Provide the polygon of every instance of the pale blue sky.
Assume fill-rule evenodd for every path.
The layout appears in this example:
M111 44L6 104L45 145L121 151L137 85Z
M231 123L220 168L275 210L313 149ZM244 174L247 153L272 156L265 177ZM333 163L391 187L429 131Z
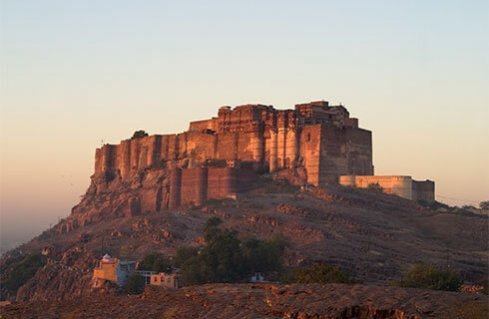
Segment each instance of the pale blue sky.
M93 167L94 150L102 141L115 143L130 136L135 129L144 129L151 133L171 133L185 130L189 121L215 116L218 106L251 103L271 104L279 108L290 108L296 103L322 99L344 104L374 135L374 160L377 174L403 174L436 181L438 199L453 204L476 203L489 197L489 134L488 130L489 74L489 1L61 1L0 1L0 130L2 236L12 238L18 233L21 239L55 222L58 216L66 216L88 186Z

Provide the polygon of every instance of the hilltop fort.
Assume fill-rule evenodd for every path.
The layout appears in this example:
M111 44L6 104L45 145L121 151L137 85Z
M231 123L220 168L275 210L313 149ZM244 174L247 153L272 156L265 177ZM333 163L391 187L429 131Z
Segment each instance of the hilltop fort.
M360 127L345 107L332 105L322 101L298 105L292 110L278 110L271 106L253 105L220 108L216 117L207 120L191 122L187 131L179 134L149 136L140 131L117 145L104 145L96 151L94 173L89 187L70 215L28 243L1 258L2 274L0 292L10 300L22 301L72 299L91 295L93 286L109 294L113 292L114 283L121 285L133 274L143 276L150 285L179 287L179 274L135 269L135 260L142 260L151 253L156 252L175 258L180 247L202 248L206 241L203 231L208 220L214 217L221 219L221 230L238 231L245 238L256 238L260 240L284 239L283 262L285 270L305 267L317 261L337 266L364 282L380 283L400 279L407 265L419 262L442 265L461 272L468 283L477 283L487 276L487 261L483 258L488 249L487 216L447 211L415 200L434 200L434 183L430 181L417 182L408 176L375 176L372 158L372 133ZM26 260L34 264L37 270L19 281L16 269L24 269ZM288 180L296 187L275 180ZM366 187L373 188L369 191L357 189Z
M165 168L170 173L159 181L160 185L151 192L143 193L130 204L148 211L172 208L191 203L199 205L208 199L230 197L248 189L258 173L270 173L274 176L286 179L296 184L320 186L330 183L340 183L347 186L367 187L372 184L379 184L386 192L412 199L434 200L434 183L430 181L422 182L413 181L409 176L374 176L374 167L372 161L372 132L359 127L358 119L352 117L343 105L330 105L326 100L297 105L293 110L278 110L271 106L256 104L233 107L226 106L220 107L216 118L191 122L188 131L178 134L145 136L121 141L118 145L107 144L96 150L94 177L108 181L116 179L122 182L129 180L143 170Z

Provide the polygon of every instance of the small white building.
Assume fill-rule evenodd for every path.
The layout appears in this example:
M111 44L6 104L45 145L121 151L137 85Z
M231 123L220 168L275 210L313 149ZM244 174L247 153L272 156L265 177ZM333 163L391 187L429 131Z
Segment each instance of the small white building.
M261 273L257 272L250 278L250 282L255 283L263 283L267 282L264 277Z

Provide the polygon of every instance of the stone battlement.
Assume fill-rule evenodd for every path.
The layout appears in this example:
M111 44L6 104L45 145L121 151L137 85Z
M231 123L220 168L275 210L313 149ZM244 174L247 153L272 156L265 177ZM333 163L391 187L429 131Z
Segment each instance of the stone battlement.
M244 105L233 108L226 106L219 108L218 116L211 119L191 122L188 131L179 134L157 135L124 140L118 145L106 145L96 150L95 161L95 174L114 173L119 174L124 181L140 170L150 167L167 167L184 169L201 168L210 160L238 161L252 164L255 170L274 172L281 169L305 170L305 183L316 185L337 181L339 175L373 175L371 132L358 127L358 120L350 117L346 108L342 106L330 106L328 102L320 101L296 105L294 110L278 110L271 106L256 104Z

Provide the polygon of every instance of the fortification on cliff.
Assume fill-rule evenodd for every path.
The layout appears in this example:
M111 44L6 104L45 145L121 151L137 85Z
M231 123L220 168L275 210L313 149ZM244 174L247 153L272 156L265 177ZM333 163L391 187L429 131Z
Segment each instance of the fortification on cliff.
M155 195L157 202L156 209L170 208L189 203L199 204L208 199L232 196L247 189L258 173L268 172L274 174L287 172L286 176L297 184L307 184L319 186L329 183L337 183L341 176L371 176L375 173L372 161L372 135L370 131L359 127L357 118L351 118L347 109L341 105L331 105L326 100L296 105L294 110L278 110L271 106L256 104L233 107L225 106L220 108L217 117L206 120L191 122L188 131L179 134L155 135L125 140L117 145L106 145L96 150L94 176L103 176L108 179L117 178L123 181L129 179L142 170L150 168L166 168L171 172L166 186L159 189Z

